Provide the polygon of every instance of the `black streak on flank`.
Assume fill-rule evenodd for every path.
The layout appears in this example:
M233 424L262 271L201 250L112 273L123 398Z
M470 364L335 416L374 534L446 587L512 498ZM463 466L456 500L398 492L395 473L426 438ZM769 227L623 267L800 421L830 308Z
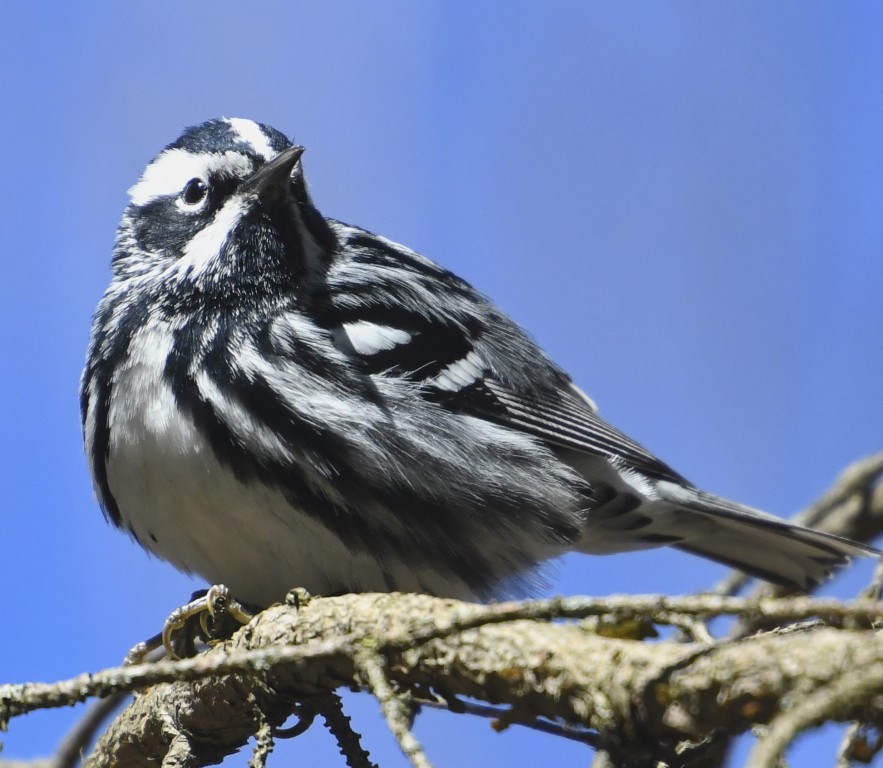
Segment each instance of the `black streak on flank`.
M405 504L423 507L425 525L401 541L390 530L380 530L368 519L336 504L313 489L298 461L310 461L302 455L299 460L285 459L280 463L272 459L260 460L238 440L212 404L202 396L188 372L194 355L200 355L198 333L202 325L192 320L177 332L164 374L180 409L192 419L197 429L206 436L218 461L230 469L240 482L247 483L255 480L279 489L295 509L319 522L354 550L370 551L375 556L385 552L400 559L402 551L420 552L420 562L427 565L437 558L439 563L449 564L452 557L456 560L455 570L459 578L475 590L486 584L493 574L478 567L482 559L467 546L457 551L440 551L439 542L445 542L453 529L448 510L442 505L410 497L408 489L379 488L366 481L357 468L359 463L350 453L354 449L347 439L301 419L281 402L278 395L265 380L246 381L228 366L232 357L223 331L216 336L201 360L224 395L239 401L263 423L270 425L277 434L292 445L309 445L318 470L330 476L346 495L366 503L373 502L395 510ZM413 546L424 539L427 546Z
M92 452L91 461L100 504L105 515L112 524L119 528L123 526L122 516L110 489L107 470L110 442L109 414L114 366L111 361L125 360L129 354L129 346L135 333L146 321L148 314L148 303L136 300L128 308L128 312L115 331L109 334L102 333L94 340L98 354L92 358L93 364L87 371L81 391L81 405L82 417L85 424L87 409L91 406L94 410L94 433L92 437ZM109 319L114 307L106 305L96 327L105 328L112 326ZM93 404L89 400L89 386L95 382L96 400Z

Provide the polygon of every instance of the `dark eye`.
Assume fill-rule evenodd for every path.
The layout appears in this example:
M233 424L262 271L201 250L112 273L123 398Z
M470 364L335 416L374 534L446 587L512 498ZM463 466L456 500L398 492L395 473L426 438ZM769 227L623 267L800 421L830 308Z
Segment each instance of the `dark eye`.
M205 181L199 178L193 178L187 182L182 191L180 197L181 202L188 207L195 207L200 205L206 198L208 191L208 187Z

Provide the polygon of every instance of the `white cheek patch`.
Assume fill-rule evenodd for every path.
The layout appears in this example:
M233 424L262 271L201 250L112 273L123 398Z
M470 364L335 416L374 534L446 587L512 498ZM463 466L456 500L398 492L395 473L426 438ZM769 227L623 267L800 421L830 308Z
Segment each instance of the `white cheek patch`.
M364 355L371 355L377 352L393 349L397 346L407 344L411 339L411 334L401 329L365 321L344 324L343 328L354 350L358 353Z
M275 157L277 153L270 145L269 139L258 124L251 120L239 118L225 118L225 120L231 127L240 141L249 145L255 153L261 156L268 161Z
M197 276L207 271L213 262L219 259L221 251L228 237L236 228L246 209L245 201L237 195L227 201L215 214L212 220L189 240L183 250L182 256L174 262L173 268L176 274Z
M144 205L157 198L179 195L187 182L195 178L200 178L208 182L212 175L222 172L228 175L243 178L253 172L253 162L245 154L230 151L223 153L193 153L180 148L164 150L147 168L141 178L129 191L131 202L138 206Z

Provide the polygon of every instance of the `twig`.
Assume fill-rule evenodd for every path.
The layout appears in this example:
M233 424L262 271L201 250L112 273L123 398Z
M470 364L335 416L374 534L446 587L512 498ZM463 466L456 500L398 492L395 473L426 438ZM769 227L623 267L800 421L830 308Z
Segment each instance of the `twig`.
M326 658L344 650L348 646L347 638L337 638L325 642L313 643L308 647L264 648L225 654L210 654L182 660L163 660L107 669L93 674L84 674L56 683L32 683L0 685L0 728L12 718L35 710L68 706L95 696L101 696L130 691L164 682L193 681L238 672L254 672L279 663L307 663L311 660Z
M879 485L883 479L883 451L855 462L842 471L830 489L819 499L794 517L794 522L831 533L861 541L868 541L883 532L883 493ZM740 571L733 571L709 591L713 594L728 596L737 595L753 578ZM769 594L788 595L786 589L768 590Z
M883 594L883 558L877 564L868 587L861 593L860 597L873 600L879 600Z
M810 728L818 725L844 708L854 709L862 703L883 692L883 664L868 668L855 670L847 673L811 694L791 709L784 712L773 720L766 734L757 744L751 754L748 763L753 768L776 768L782 755L797 735Z
M292 726L275 728L273 732L274 737L278 739L292 739L305 733L312 725L318 712L313 703L300 703L295 713L298 717L298 722Z
M420 697L415 697L415 701L422 706L481 717L499 721L506 726L515 725L538 731L584 744L597 749L601 748L602 741L597 733L587 730L575 728L571 726L538 719L529 720L513 719L513 710L459 699L454 702L441 698Z
M733 570L708 591L709 594L724 596L733 596L738 595L753 578L746 573L738 570Z
M848 768L851 763L851 755L855 754L863 745L867 745L867 741L864 724L860 722L854 722L846 729L837 757L837 768ZM883 558L876 565L870 584L861 594L861 597L869 599L879 600L883 591Z
M370 759L370 755L361 744L361 735L352 728L350 719L344 712L341 698L337 695L332 693L320 698L317 708L322 715L326 726L337 741L341 754L345 757L348 768L378 768L376 764Z
M398 742L400 747L414 768L433 768L422 746L413 734L410 716L400 696L393 690L392 685L386 673L383 657L366 641L361 644L356 653L355 664L360 673L364 675L373 694L378 700L389 727Z
M91 706L83 718L78 721L60 745L53 760L54 768L73 768L81 762L86 752L99 730L109 718L129 697L128 693L120 692L99 700Z
M883 748L883 736L879 729L867 724L855 722L847 730L842 747L837 756L836 768L851 768L853 761L870 764Z
M264 719L263 719L255 735L256 741L252 756L249 762L249 768L266 768L268 759L275 746L275 741L272 726Z
M883 531L883 453L879 453L853 463L842 472L829 490L818 500L795 517L795 522L839 535L868 542ZM777 623L768 617L746 617L742 616L729 634L729 640L734 641ZM722 596L734 595L742 591L752 579L741 571L733 571L712 589L712 593ZM761 583L752 595L756 599L776 596L783 597L794 591ZM872 584L883 585L883 565L878 564ZM880 591L872 588L862 594L862 598L879 599ZM725 743L713 747L722 760L728 749ZM847 736L841 749L841 756L850 748L851 738ZM859 733L853 729L850 733Z
M677 627L686 639L704 645L711 644L717 641L711 634L707 625L702 619L698 619L692 616L686 615L671 614L670 619L672 626Z
M82 760L88 748L93 741L99 729L108 719L129 697L129 693L117 693L94 703L64 738L52 757L24 761L0 759L0 768L75 768Z
M838 751L835 768L850 768L852 761L850 757L861 736L862 730L862 724L858 722L853 722L847 729L840 747Z
M864 497L866 503L870 499L872 487L883 479L883 451L855 462L842 471L832 487L822 497L799 514L795 520L801 524L828 530L825 526L832 512L836 511L856 496ZM855 539L855 534L850 530L842 530L829 531ZM882 521L877 521L872 529L875 533L879 533Z

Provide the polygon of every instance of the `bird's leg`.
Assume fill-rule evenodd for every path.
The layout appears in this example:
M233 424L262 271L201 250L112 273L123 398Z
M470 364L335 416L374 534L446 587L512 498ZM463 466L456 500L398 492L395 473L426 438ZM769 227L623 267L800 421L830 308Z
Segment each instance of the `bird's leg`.
M213 585L205 595L206 609L199 613L199 619L202 636L209 642L215 642L229 638L240 627L249 623L257 611L253 611L234 599L227 587L223 585Z
M255 614L233 598L225 585L215 585L207 590L196 592L188 603L175 609L165 621L162 632L134 646L126 657L124 664L129 665L142 662L153 651L163 646L170 658L185 658L196 654L196 637L210 644L230 637L239 627L248 623Z
M201 637L208 642L217 641L229 637L238 627L247 624L255 615L232 597L228 588L223 585L214 585L204 593L172 612L166 621L162 633L162 642L171 658L185 657L195 654L195 637L198 629L201 633ZM174 635L184 630L180 643L176 643Z

